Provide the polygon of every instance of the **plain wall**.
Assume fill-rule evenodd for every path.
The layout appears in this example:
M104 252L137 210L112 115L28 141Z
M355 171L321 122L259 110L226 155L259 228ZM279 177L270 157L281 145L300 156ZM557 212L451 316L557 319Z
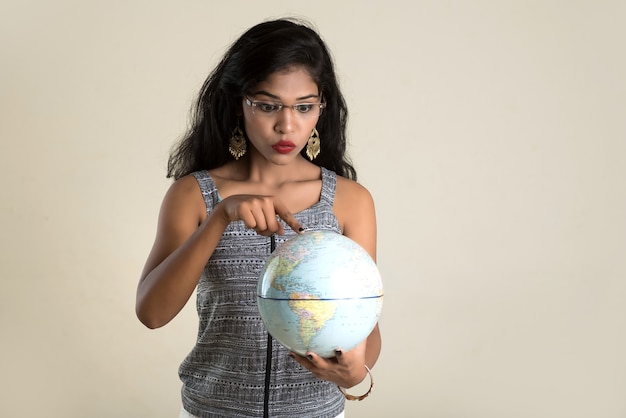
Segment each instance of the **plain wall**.
M154 237L160 201L171 181L164 178L168 150L186 127L189 108L206 75L232 41L249 27L272 16L303 16L314 22L332 50L350 111L350 151L362 182L376 199L379 232L378 261L386 286L382 318L383 350L374 372L376 385L369 399L348 404L347 417L489 418L494 417L626 417L626 110L626 3L619 1L261 1L1 1L0 6L0 133L1 137L0 288L0 415L4 417L176 417L180 407L177 367L194 343L197 324L192 300L178 317L162 329L148 330L134 317L135 286Z

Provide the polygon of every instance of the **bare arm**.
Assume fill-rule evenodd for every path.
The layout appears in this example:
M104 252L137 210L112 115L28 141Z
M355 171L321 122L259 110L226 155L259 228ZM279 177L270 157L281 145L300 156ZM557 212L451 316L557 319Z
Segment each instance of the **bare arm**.
M196 286L203 270L230 222L241 220L250 228L263 235L269 235L273 233L284 234L283 225L275 219L278 214L294 231L299 231L301 226L295 218L279 200L271 196L241 195L234 195L225 199L214 208L210 215L206 217L206 207L195 178L187 176L174 183L168 191L163 201L160 213L155 242L147 260L137 288L136 313L141 322L150 328L157 328L166 324L177 315L188 301Z
M196 180L191 177L185 177L174 183L166 193L161 207L155 241L147 260L137 288L136 313L141 322L150 328L161 327L173 319L184 306L195 289L203 268L212 253L228 223L219 213L215 212L209 217L205 217L206 210Z
M376 218L374 202L370 194L366 189L359 185L349 184L352 188L350 195L352 199L341 200L337 202L336 212L344 219L343 228L344 235L352 239L365 249L375 262L376 260L377 231L376 222ZM375 365L380 353L382 343L378 323L376 325L366 340L365 363L371 368Z

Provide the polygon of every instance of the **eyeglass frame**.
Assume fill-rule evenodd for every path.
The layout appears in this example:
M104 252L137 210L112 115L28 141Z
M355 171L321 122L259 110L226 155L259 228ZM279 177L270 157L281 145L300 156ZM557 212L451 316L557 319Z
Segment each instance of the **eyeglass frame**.
M290 108L294 114L306 118L308 113L303 113L296 110L297 106L309 105L314 106L319 106L319 112L317 116L318 118L323 112L323 110L326 106L326 102L321 101L319 102L308 102L296 103L292 105L286 105L280 102L267 101L263 100L254 100L246 95L243 96L245 104L252 108L252 113L256 116L255 109L259 103L268 104L278 106L278 109L271 112L262 112L258 114L269 116L276 116L280 113L283 108Z

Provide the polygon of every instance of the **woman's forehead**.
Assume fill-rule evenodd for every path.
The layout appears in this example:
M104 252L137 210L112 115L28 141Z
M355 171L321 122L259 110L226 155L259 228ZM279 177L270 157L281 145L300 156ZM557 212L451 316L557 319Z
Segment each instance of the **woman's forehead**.
M316 97L319 93L318 85L304 68L298 67L291 67L291 68L280 70L271 74L264 80L256 84L251 90L251 94L256 95L264 95L276 99L301 99L305 98Z

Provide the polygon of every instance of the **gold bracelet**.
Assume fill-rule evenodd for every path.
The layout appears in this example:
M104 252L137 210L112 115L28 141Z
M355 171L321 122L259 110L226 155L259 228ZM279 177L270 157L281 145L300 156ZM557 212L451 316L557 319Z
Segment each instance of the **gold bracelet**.
M370 380L370 386L367 392L364 394L360 396L356 396L348 394L346 391L339 386L337 386L340 391L344 396L347 400L353 401L356 400L360 401L366 398L371 392L374 384L373 377L371 371L367 365L364 365L365 368L369 376Z

